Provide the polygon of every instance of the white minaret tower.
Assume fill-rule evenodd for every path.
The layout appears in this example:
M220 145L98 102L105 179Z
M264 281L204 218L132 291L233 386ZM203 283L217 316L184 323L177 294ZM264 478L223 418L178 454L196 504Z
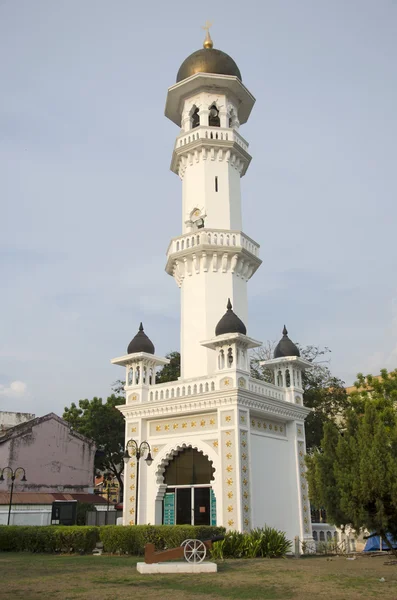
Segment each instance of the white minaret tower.
M303 406L302 371L311 365L299 356L299 350L284 331L273 358L263 364L272 374L272 381L257 380L251 375L249 351L261 344L247 333L247 282L260 265L259 245L242 232L240 181L251 161L247 145L238 128L248 120L255 100L242 82L240 71L231 57L214 48L208 30L204 47L188 57L179 69L177 83L168 90L165 115L181 128L172 155L171 168L182 180L182 225L180 235L172 239L167 252L167 272L174 277L181 290L181 375L178 380L156 383L156 369L169 361L156 355L154 346L141 327L127 348L127 354L111 361L126 369L126 403L118 407L126 421L126 464L124 478L123 523L129 525L148 523L161 524L221 525L241 531L268 525L284 531L291 541L296 537L308 544L312 543L310 513L304 462L305 446L304 420L310 411ZM132 451L138 444L147 449L149 461L146 465L141 454Z
M242 82L240 71L232 58L219 50L215 50L207 29L204 48L188 57L179 69L177 83L168 90L165 115L181 128L172 155L171 168L182 180L182 234L172 239L168 249L166 271L174 277L181 290L181 378L185 380L214 373L216 369L216 353L200 342L213 338L216 325L229 297L237 315L247 324L247 282L261 263L258 244L242 232L240 179L246 172L251 160L247 143L239 132L239 127L247 121L255 100Z

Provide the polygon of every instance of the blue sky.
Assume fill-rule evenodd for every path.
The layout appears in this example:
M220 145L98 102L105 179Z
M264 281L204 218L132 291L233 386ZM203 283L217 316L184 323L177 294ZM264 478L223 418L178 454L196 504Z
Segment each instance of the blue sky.
M372 372L397 366L396 204L397 2L393 0L264 0L212 4L205 15L201 4L177 1L140 3L129 0L0 0L0 214L0 410L62 413L64 406L81 398L108 395L112 383L124 373L108 361L123 354L141 319L160 356L179 347L179 289L165 271L165 253L170 237L180 234L181 184L169 167L177 127L163 116L166 93L185 57L202 46L204 20L211 19L214 45L230 54L240 67L244 83L257 99L251 118L240 131L249 143L253 161L242 182L244 231L260 243L263 265L249 283L249 334L262 341L279 339L285 321L293 341L332 348L331 369L350 385L358 371Z

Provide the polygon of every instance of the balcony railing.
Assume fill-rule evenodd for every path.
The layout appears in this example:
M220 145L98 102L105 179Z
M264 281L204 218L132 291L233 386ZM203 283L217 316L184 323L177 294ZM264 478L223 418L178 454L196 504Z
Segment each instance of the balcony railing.
M224 128L201 126L179 136L176 141L175 150L179 149L186 145L194 142L200 139L207 140L232 141L237 143L241 148L247 152L249 146L245 139L236 131L232 129Z
M214 229L203 229L199 232L185 234L179 237L172 239L167 252L167 257L171 254L185 250L199 245L204 244L226 247L241 247L258 257L260 246L250 238L241 232L237 231Z

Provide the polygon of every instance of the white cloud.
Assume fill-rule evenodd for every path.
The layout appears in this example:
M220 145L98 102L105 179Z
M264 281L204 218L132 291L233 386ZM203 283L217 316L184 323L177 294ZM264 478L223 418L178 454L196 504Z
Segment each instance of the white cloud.
M8 397L19 398L26 395L27 390L27 386L24 382L20 381L14 381L7 385L0 384L0 396Z

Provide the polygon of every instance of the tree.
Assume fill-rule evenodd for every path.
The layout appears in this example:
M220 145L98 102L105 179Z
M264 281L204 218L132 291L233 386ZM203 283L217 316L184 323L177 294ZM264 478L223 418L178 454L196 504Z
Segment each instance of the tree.
M181 356L178 351L173 351L166 355L166 358L170 360L169 364L165 365L160 369L156 375L156 383L163 383L172 381L176 381L180 376L180 370Z
M64 409L63 418L68 421L74 430L94 440L97 447L95 458L95 468L101 472L108 471L116 477L122 491L123 483L121 476L124 467L123 456L125 440L125 424L123 415L115 406L125 404L125 398L111 394L104 403L101 398L95 397L91 400L85 399L79 401L78 406L74 403Z
M356 531L364 528L373 533L381 536L390 547L386 534L391 534L397 541L397 370L390 373L383 369L380 379L359 375L356 383L357 391L352 395L351 404L344 412L341 426L331 422L325 425L321 451L317 451L306 458L308 469L307 475L311 502L317 508L324 507L329 521L340 527L350 524Z
M311 345L305 347L298 345L301 357L312 363L312 368L305 371L302 378L304 392L303 397L304 405L313 410L305 420L306 443L309 450L319 447L323 437L324 425L335 420L349 405L349 400L346 394L343 381L332 375L329 366L329 349ZM259 361L272 359L276 342L269 340L266 344L253 352L251 364L251 376L273 383L273 371L260 366Z

